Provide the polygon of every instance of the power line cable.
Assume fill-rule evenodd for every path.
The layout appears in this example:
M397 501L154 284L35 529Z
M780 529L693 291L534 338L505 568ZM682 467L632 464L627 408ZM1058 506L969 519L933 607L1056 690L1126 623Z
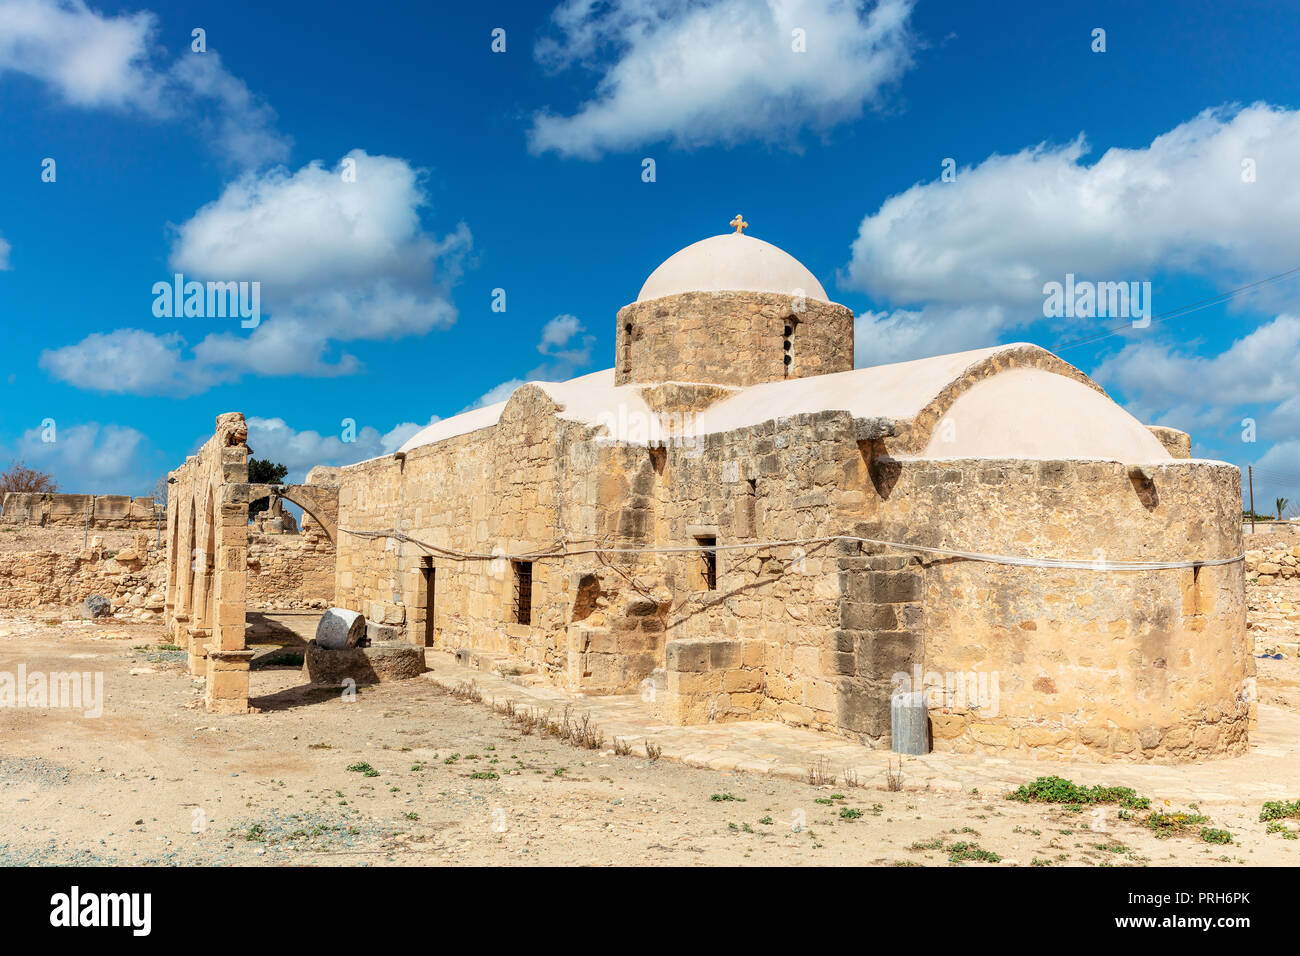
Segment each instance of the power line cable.
M1258 289L1268 284L1300 276L1300 266L1289 270L1225 292L1152 317L1151 322L1167 321L1175 318L1179 318L1230 300ZM1052 351L1059 352L1084 346L1132 329L1132 321L1126 325L1100 332L1056 346Z

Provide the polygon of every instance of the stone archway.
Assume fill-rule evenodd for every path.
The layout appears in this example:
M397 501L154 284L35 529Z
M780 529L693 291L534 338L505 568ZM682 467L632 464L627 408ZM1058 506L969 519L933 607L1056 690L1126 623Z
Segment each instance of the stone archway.
M218 415L215 433L197 453L169 475L170 497L182 504L176 510L179 533L173 536L168 555L168 579L177 583L177 593L166 625L189 654L191 673L206 677L205 704L209 712L240 713L248 711L248 670L252 652L245 647L245 595L247 552L247 428L241 413Z
M248 484L248 505L273 495L282 498L302 508L305 513L311 516L333 545L337 545L338 487L308 484L290 485Z

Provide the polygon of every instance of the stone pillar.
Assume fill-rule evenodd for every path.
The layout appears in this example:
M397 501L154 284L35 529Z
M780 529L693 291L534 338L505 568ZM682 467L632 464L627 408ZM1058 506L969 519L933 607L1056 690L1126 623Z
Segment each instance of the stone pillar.
M840 629L834 631L828 671L836 676L837 725L840 729L857 734L866 742L887 746L890 738L892 685L895 674L911 675L923 659L923 607L922 568L916 558L906 556L874 555L838 558L842 598Z

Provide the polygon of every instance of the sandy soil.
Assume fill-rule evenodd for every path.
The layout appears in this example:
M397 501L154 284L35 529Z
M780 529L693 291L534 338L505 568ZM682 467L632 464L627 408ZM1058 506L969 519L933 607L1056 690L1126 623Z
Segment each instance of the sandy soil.
M202 711L198 688L156 625L85 624L60 611L0 615L0 671L96 671L104 673L103 715L93 719L71 709L0 708L0 863L9 864L570 864L992 864L962 856L990 850L1002 865L1295 864L1300 842L1265 833L1256 802L1214 800L1210 825L1232 830L1236 841L1224 847L1201 842L1198 831L1165 839L1108 809L1104 834L1090 809L1020 803L970 785L952 793L817 786L773 777L718 772L580 748L520 731L484 704L459 700L423 678L361 690L355 701L303 684L298 666L273 663L300 643L291 630L272 620L259 620L253 690L264 713L221 718ZM1263 661L1261 682L1272 687L1274 663L1295 669L1291 662Z

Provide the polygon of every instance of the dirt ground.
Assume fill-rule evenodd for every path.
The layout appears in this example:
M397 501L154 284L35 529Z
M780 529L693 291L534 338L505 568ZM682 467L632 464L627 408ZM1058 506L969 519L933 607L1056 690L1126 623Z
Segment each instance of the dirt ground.
M159 626L77 622L68 610L0 614L0 672L62 672L74 669L103 673L103 716L70 709L0 708L0 864L252 865L514 864L803 864L1096 866L1296 864L1300 844L1258 823L1260 799L1207 793L1205 824L1234 834L1228 846L1202 842L1199 826L1164 839L1111 804L1098 816L1093 808L1016 802L975 776L948 792L854 788L692 768L679 763L589 750L520 730L485 704L462 700L425 678L361 689L354 700L305 684L291 655L301 642L273 620L257 619L252 687L263 713L219 718L202 711L199 689ZM1261 685L1284 707L1300 704L1295 662L1261 661ZM1198 809L1156 791L1144 794L1163 812ZM1062 769L1042 763L1044 775Z

